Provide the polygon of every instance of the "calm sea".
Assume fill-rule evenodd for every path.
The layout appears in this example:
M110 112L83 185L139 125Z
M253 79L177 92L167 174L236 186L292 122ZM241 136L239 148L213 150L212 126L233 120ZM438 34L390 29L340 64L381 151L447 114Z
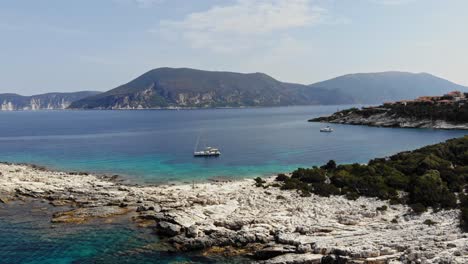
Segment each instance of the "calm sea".
M57 169L117 174L123 175L132 181L153 183L175 181L202 181L215 177L244 178L290 171L301 166L320 165L331 159L341 163L366 162L373 157L383 157L400 151L413 149L464 135L466 131L450 131L422 129L375 128L362 126L332 125L336 132L320 134L319 130L324 124L306 122L309 118L329 114L347 106L309 106L274 108L161 111L57 111L25 112L0 112L0 161L35 163ZM228 259L208 259L197 256L164 253L156 236L146 229L133 228L127 222L117 221L111 224L95 223L79 226L50 225L48 215L52 209L45 204L0 205L0 263L219 263L228 262ZM218 158L194 158L192 154L198 140L198 147L211 146L220 148L222 155ZM242 258L231 262L243 262Z
M161 111L54 111L32 112L0 112L0 161L37 163L57 169L86 171L119 174L135 180L149 182L186 181L200 181L215 177L243 178L289 171L300 166L319 165L331 159L341 162L367 162L370 158L379 157L464 135L464 131L451 131L420 129L375 128L359 126L333 125L335 133L320 133L319 130L324 124L306 122L310 118L331 113L345 106L308 106L273 108ZM198 148L212 146L220 148L222 155L218 158L196 158L192 156L198 138Z

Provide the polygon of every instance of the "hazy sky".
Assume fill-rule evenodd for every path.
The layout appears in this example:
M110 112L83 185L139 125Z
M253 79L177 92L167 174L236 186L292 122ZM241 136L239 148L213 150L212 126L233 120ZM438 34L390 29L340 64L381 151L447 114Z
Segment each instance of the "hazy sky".
M468 86L468 0L81 0L77 1L67 0L2 0L0 4L0 92L13 92L27 95L53 91L108 90L128 81L153 68L168 66L244 72L264 72L280 80L307 84L348 73L395 70L431 73Z

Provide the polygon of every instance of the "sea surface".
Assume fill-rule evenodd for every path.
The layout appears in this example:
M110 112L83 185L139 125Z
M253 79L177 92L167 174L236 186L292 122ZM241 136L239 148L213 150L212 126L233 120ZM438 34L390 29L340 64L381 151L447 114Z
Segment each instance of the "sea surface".
M465 131L445 130L384 128L344 125L331 125L336 131L332 133L322 133L318 131L324 124L306 122L310 118L329 114L349 106L309 106L301 107L195 110L81 111L0 112L0 161L35 163L59 170L86 171L121 175L131 181L142 183L185 182L200 182L215 178L229 178L236 179L288 172L298 167L308 167L322 164L333 158L339 163L367 162L371 158L384 156L465 135ZM26 202L27 203L0 204L0 263L217 263L243 263L244 259L202 257L196 254L191 255L167 253L158 237L150 229L138 228L128 219L115 219L111 222L96 221L82 225L54 225L50 223L50 215L55 209L46 203ZM217 158L193 158L194 148L200 149L206 146L219 147L223 155Z
M381 128L345 125L331 125L336 131L332 133L322 133L318 131L324 124L306 122L310 118L329 114L349 106L308 106L298 107L192 110L80 111L0 112L0 161L35 163L62 170L85 171L123 175L139 182L202 181L216 177L241 178L258 176L290 171L301 166L321 165L331 159L341 162L366 162L371 158L382 157L404 150L413 149L464 135L465 131L451 131L424 129ZM198 150L208 146L219 147L223 155L217 158L193 158L193 153L198 141Z

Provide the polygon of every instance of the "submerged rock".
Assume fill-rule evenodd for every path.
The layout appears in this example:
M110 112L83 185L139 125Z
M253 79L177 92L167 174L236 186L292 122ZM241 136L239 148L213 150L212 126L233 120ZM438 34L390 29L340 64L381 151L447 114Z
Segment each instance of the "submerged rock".
M106 207L102 207L80 208L76 209L67 211L54 213L51 221L54 223L82 223L92 218L104 218L119 215L125 214L129 212L129 210L120 207L112 206L108 206Z

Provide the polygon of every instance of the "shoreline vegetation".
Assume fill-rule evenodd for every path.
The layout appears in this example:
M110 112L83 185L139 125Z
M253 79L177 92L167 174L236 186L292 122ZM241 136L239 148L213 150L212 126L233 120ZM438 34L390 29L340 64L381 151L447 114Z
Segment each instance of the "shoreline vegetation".
M356 108L352 108L337 112L329 116L310 119L309 122L323 122L343 124L362 125L382 127L422 128L445 129L468 129L468 93L463 93L458 91L454 91L442 96L423 96L413 100L406 100L394 102L388 102L378 106L364 107L360 109Z
M45 201L64 210L53 213L51 221L58 224L79 224L95 218L106 218L135 212L134 221L144 226L156 226L155 231L165 238L174 250L223 254L244 255L259 263L468 263L468 236L461 228L467 228L468 212L468 199L465 193L468 179L468 136L412 151L399 153L388 158L371 160L367 165L337 165L332 161L323 166L297 170L289 175L283 174L273 177L224 182L153 186L125 184L112 176L98 176L86 173L70 173L48 170L39 166L4 163L0 164L0 203L8 203L13 200L34 199Z

